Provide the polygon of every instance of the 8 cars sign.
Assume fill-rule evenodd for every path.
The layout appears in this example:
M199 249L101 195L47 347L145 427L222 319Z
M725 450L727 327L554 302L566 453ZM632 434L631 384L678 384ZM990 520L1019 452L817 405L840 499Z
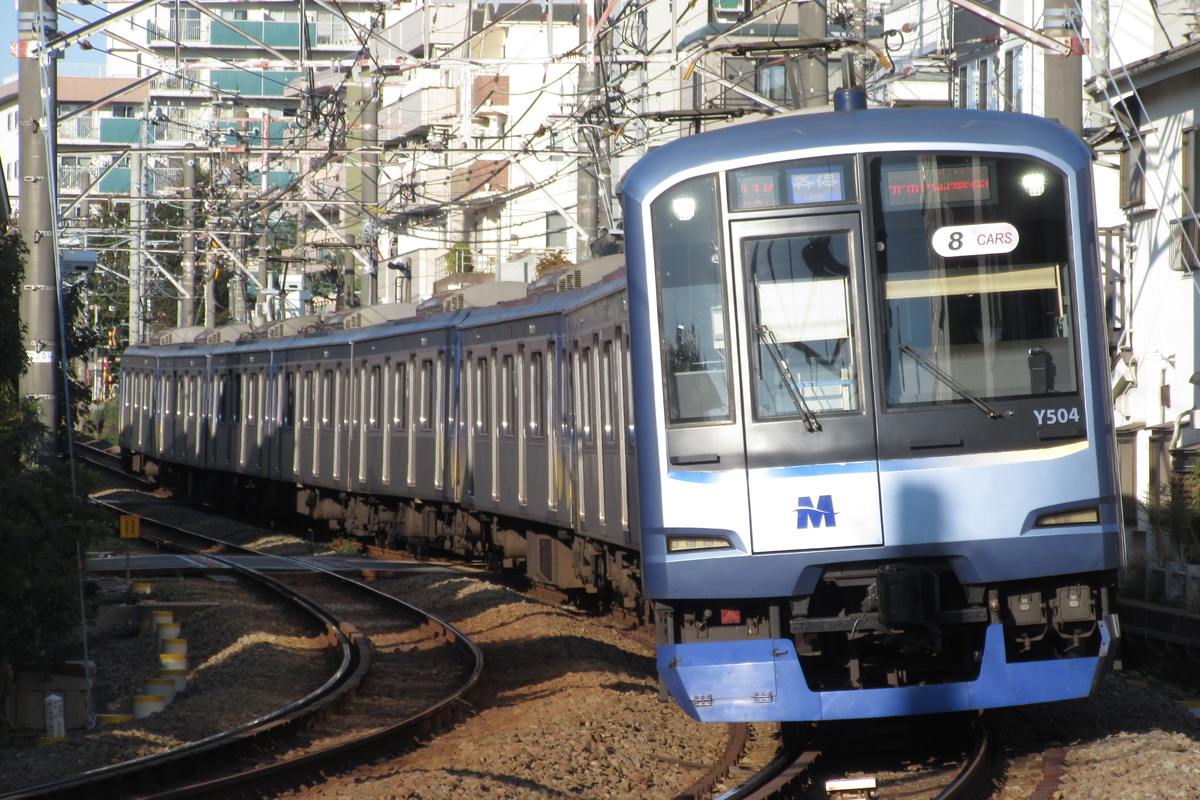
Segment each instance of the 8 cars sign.
M1008 253L1015 249L1019 243L1019 234L1016 228L1008 223L989 223L985 224L941 227L933 233L931 243L933 250L939 255L946 258Z

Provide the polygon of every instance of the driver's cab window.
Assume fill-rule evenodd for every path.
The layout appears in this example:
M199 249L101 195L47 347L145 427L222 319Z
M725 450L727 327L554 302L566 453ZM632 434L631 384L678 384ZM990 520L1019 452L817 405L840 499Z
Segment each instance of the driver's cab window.
M851 239L848 232L744 239L742 246L751 302L750 339L753 348L754 414L759 420L858 410L858 380L856 372L851 283Z
M668 425L732 421L727 339L726 291L720 245L720 226L715 178L711 176L686 181L661 195L652 206L656 269L661 300L660 317Z

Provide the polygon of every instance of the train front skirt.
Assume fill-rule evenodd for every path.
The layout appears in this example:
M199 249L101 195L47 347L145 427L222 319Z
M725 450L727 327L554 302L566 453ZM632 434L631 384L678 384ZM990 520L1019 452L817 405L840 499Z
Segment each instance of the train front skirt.
M663 645L658 649L658 670L672 696L689 715L702 722L796 721L854 719L950 712L1047 702L1088 696L1112 665L1120 638L1117 617L1109 614L1102 625L1099 656L1019 663L1006 662L1002 624L988 626L980 675L974 681L931 685L836 691L813 691L807 687L792 640L786 639L760 640L720 643Z

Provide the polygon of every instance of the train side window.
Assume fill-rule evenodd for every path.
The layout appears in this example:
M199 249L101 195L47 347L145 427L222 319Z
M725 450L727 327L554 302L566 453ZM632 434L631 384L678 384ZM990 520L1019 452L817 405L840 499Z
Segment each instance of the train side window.
M392 377L392 383L393 389L391 399L392 430L398 432L406 431L407 426L408 375L407 362L398 362L393 366Z
M560 469L556 444L557 434L560 429L561 416L566 412L556 402L559 398L560 385L558 381L560 360L555 341L550 341L547 348L546 393L547 424L546 428L547 444L547 506L552 510L559 509L558 477ZM564 350L562 358L566 361L567 355Z
M514 366L514 359L512 354L506 354L501 358L500 383L498 391L499 408L498 419L498 427L499 435L508 437L513 435L513 418L514 402L516 393L515 382L516 378Z
M296 375L294 371L289 370L284 373L284 401L282 427L287 428L291 428L294 426L297 400L296 395Z
M712 175L687 181L669 190L653 202L651 210L654 258L660 301L660 327L668 425L733 421L730 386L731 374L727 358L728 325L727 296L720 240L716 180Z
M232 374L232 394L230 406L231 416L231 423L235 425L240 424L242 420L243 408L243 375L239 373Z
M475 362L473 406L474 425L476 434L480 436L487 436L489 432L489 417L488 413L490 392L489 373L489 362L487 356L481 356Z
M616 398L619 391L619 383L613 351L613 342L610 340L603 343L601 363L601 378L602 384L600 396L601 408L601 426L604 444L612 444L615 440L615 427L614 420L616 405Z
M539 352L530 353L529 366L529 391L528 432L530 437L540 438L544 435L546 398L544 353Z
M380 365L375 365L370 368L368 392L369 399L367 411L367 425L370 430L378 431L380 427L381 410L383 406L383 393L384 383L382 379L382 369Z
M189 376L188 381L188 388L186 401L187 405L186 411L188 419L194 419L196 415L197 393L197 380L195 376Z
M303 375L301 390L301 425L306 429L312 429L315 407L315 391L316 393L314 374L311 370L306 370Z
M218 424L222 424L226 422L229 399L227 395L227 382L226 375L223 373L217 376L216 386L217 392L217 420Z
M350 393L352 380L353 366L343 368L339 366L336 375L335 416L344 430L349 425L354 421L352 417L353 411L353 399Z
M325 370L321 379L321 396L320 427L327 430L332 427L334 418L334 395L335 387L334 374L332 370Z
M623 379L624 401L626 412L624 423L626 430L626 444L631 447L636 443L633 413L634 408L630 357L629 359L630 347L627 331L623 339L623 347L621 353L621 367Z
M433 415L435 404L435 395L436 387L435 382L434 363L431 359L422 360L420 372L420 405L418 419L420 430L429 431L433 429Z
M582 439L585 444L592 444L594 427L593 420L593 396L592 355L592 347L582 348L579 361L579 381L580 419Z
M247 376L247 386L246 409L245 417L247 424L256 424L258 420L259 378L259 374L251 374Z

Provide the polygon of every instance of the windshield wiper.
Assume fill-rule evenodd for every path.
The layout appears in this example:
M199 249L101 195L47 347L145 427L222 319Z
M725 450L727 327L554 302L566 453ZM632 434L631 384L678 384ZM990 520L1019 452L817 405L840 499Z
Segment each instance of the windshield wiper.
M808 406L801 389L788 367L777 339L768 326L764 324L755 324L754 328L761 342L765 344L782 378L786 389L799 414L803 418L806 429L811 432L817 432L823 430L820 422Z
M955 380L951 376L909 345L901 343L898 348L909 356L962 397L975 405L992 419L1003 419L1002 414L995 409L978 396Z

